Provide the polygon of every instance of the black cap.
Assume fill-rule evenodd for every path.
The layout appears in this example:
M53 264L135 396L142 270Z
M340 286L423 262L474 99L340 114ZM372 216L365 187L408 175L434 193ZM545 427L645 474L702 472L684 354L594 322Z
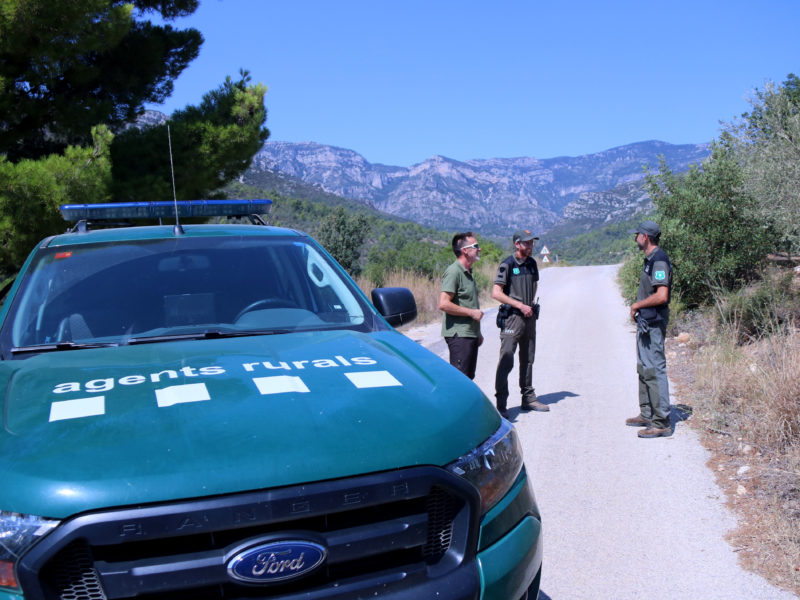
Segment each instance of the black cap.
M640 233L645 234L652 238L657 237L661 235L661 230L658 224L650 220L646 220L641 223L636 229L630 230L630 234L636 234Z
M535 236L528 230L517 230L514 234L512 239L513 243L530 241L534 240L538 240L539 238Z

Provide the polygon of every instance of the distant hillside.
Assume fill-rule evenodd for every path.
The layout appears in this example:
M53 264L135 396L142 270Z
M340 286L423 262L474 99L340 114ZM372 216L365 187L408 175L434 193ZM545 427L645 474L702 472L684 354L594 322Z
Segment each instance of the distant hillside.
M312 143L267 142L241 180L264 187L264 179L279 175L297 180L318 186L319 193L326 192L352 199L379 210L437 228L451 230L472 229L496 240L505 240L522 224L542 233L572 221L596 227L607 221L625 220L634 213L649 210L649 200L640 185L645 164L656 168L661 154L674 172L686 171L690 164L702 162L710 152L708 145L674 145L650 140L584 156L545 159L527 158L502 158L459 161L437 156L407 168L370 163L355 151Z
M633 247L628 231L649 215L654 209L643 180L626 183L613 189L601 192L588 192L581 194L580 198L565 207L564 216L557 224L542 234L543 241L564 259L574 264L609 264L621 261L625 250Z
M273 192L285 198L295 198L302 199L328 206L341 206L352 211L359 211L386 219L401 222L410 222L409 219L383 212L356 200L349 199L326 191L317 185L307 183L299 179L274 171L249 171L240 178L239 182L267 192Z
M331 213L323 207L343 206L346 210L368 214L374 227L366 243L398 250L403 236L411 236L445 249L453 232L470 229L508 249L512 232L521 226L530 227L541 237L537 250L546 244L555 255L574 264L604 264L618 262L631 244L626 232L653 209L644 185L643 166L656 167L662 154L673 172L680 173L701 162L711 153L709 144L676 145L650 140L584 156L545 159L527 158L502 158L459 161L437 156L409 168L372 164L355 151L314 143L267 142L240 179L226 190L228 194L278 194L282 206L276 206L271 216L287 226L303 229L314 235L321 221ZM148 111L140 120L140 126L165 122L166 116L156 111Z
M558 260L577 265L614 264L623 262L627 254L637 250L630 231L648 216L644 213L626 221L612 222L602 225L586 220L565 222L555 227L544 236L551 253L551 260Z

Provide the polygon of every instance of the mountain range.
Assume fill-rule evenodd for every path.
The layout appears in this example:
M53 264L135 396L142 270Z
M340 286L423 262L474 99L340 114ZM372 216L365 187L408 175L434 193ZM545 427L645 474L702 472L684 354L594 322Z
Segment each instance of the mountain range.
M691 164L699 164L710 155L710 144L676 145L658 141L645 141L582 156L541 159L530 157L479 159L460 161L437 155L409 167L391 166L369 162L355 151L317 143L267 142L256 155L240 181L269 190L285 187L294 181L314 185L321 191L357 201L375 209L426 225L450 231L471 229L491 238L506 239L513 230L524 227L541 232L576 221L589 228L608 222L623 221L650 208L650 200L644 187L644 166L656 170L661 155L673 172L679 173L687 170Z

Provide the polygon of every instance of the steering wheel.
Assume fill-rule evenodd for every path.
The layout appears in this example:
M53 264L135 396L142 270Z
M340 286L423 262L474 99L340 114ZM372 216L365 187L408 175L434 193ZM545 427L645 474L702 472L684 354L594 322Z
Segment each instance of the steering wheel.
M263 298L255 301L249 304L237 313L233 321L234 323L247 313L260 308L290 308L294 306L291 303L281 298Z

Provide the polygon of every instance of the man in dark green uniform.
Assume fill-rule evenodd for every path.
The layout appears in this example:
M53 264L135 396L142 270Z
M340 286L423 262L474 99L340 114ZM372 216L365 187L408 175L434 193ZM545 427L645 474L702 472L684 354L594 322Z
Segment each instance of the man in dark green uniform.
M639 378L639 395L640 415L625 420L628 426L645 427L637 433L640 438L651 438L668 436L672 433L670 421L670 399L664 343L669 316L669 305L672 283L672 268L668 255L658 246L661 233L660 227L654 221L644 221L633 232L638 248L646 254L638 290L637 299L630 307L631 318L637 322L637 370Z
M452 249L457 258L447 269L443 276L438 308L443 311L442 334L448 346L450 355L450 363L470 378L474 379L479 347L483 340L480 329L480 324L483 314L479 307L478 290L470 268L479 259L480 247L472 232L457 233L452 239Z
M514 363L514 354L519 346L519 381L522 410L550 411L548 406L538 402L532 383L532 368L535 356L536 338L536 317L534 307L539 278L538 267L532 256L533 242L538 239L528 230L521 230L514 233L512 240L515 248L515 253L500 263L493 285L492 297L505 305L508 314L500 331L500 356L497 368L495 384L497 409L504 417L508 418L507 401L509 393L508 377Z

